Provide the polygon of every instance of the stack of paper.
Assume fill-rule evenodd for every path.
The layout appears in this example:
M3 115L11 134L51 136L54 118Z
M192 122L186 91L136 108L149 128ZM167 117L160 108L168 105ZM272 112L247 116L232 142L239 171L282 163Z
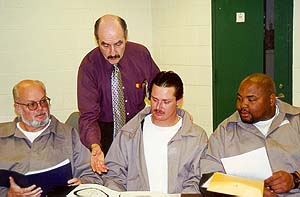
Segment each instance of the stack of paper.
M241 196L263 196L264 184L264 180L272 175L272 172L267 154L265 147L262 147L243 154L238 155L220 159L227 174L219 173L214 173L212 177L202 185L203 188L207 188L207 191L215 192L225 194Z
M243 197L249 197L253 196L258 197L263 196L264 186L264 182L255 180L247 179L239 177L227 175L222 173L214 173L214 174L211 179L211 181L208 187L207 186L207 191L215 192L220 193L232 195L235 195Z

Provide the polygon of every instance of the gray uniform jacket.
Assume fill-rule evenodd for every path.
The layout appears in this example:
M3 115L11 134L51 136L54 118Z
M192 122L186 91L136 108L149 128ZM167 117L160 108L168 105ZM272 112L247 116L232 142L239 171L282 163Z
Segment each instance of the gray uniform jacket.
M201 172L204 173L217 172L215 171L225 172L220 160L220 159L245 153L265 146L272 170L274 172L282 170L289 172L300 171L300 108L292 106L277 99L276 104L279 108L279 114L274 119L266 136L263 135L254 125L243 123L241 120L238 112L236 112L222 122L211 136L210 135L206 158L202 160ZM299 189L297 189L290 192L299 192Z
M149 186L148 175L144 152L143 139L143 124L145 116L151 112L149 107L139 113L122 128L113 142L105 159L106 165L110 168L107 174L103 176L104 180L104 185L112 189L120 191L148 191L150 190ZM207 136L204 130L195 124L193 124L188 113L183 110L178 109L177 114L183 118L183 122L182 126L168 144L168 193L199 193L200 169L200 158L204 157L207 146Z
M83 183L100 183L103 181L91 170L90 163L90 152L81 142L77 131L69 126L59 122L55 117L51 115L51 123L45 131L31 143L17 127L16 125L17 119L13 122L4 123L0 123L0 169L4 169L16 171L23 174L32 171L51 167L67 159L69 159L71 163L73 177L81 178ZM3 187L0 187L0 196L6 196L7 188Z

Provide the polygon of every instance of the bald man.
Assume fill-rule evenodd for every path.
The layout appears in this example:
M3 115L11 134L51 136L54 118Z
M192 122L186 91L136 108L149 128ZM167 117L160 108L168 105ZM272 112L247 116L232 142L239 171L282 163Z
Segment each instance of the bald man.
M14 105L15 112L19 116L12 122L0 123L0 169L4 169L18 172L24 174L30 171L40 170L54 166L68 159L71 164L73 178L69 179L65 184L71 186L75 186L81 183L102 183L98 176L94 174L90 166L90 162L89 151L81 142L77 131L69 126L60 122L52 115L50 115L50 99L47 95L45 86L41 81L35 80L23 80L16 84L13 89ZM39 187L39 183L23 188L16 184L17 180L10 176L10 188L0 187L0 196L43 196L49 191L45 191L44 188Z
M236 107L237 111L221 123L210 137L206 158L201 163L201 169L204 174L214 172L225 172L220 159L242 154L265 146L268 155L273 175L265 180L265 185L264 196L274 196L281 195L285 196L294 195L300 196L299 183L300 159L300 108L292 106L275 98L276 94L274 81L268 75L257 73L245 78L240 85L237 94ZM241 166L243 169L245 166Z
M113 15L105 15L96 20L94 33L98 46L88 53L83 59L79 68L77 85L78 101L78 107L80 112L79 127L81 139L84 145L92 150L91 163L93 170L99 173L108 171L104 163L104 156L107 152L114 138L121 127L141 110L145 107L144 99L146 94L145 88L152 80L159 71L148 50L142 45L127 41L128 35L127 24L121 17ZM117 107L115 111L123 113L123 122L118 121L113 112L113 102L114 96L112 92L112 73L117 69L121 72L123 98L121 100L123 108Z

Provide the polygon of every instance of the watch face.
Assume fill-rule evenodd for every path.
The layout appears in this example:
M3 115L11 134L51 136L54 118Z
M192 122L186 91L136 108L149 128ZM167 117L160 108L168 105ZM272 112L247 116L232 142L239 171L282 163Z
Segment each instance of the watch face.
M295 184L294 189L299 187L300 180L297 174L295 173L291 173L293 177L294 184L294 186Z
M300 179L296 176L294 180L296 184L297 182L299 184L300 183Z

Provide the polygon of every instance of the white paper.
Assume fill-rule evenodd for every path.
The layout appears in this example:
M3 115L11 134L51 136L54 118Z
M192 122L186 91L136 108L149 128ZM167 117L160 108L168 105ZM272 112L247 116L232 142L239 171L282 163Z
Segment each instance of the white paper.
M54 166L47 168L39 170L34 171L30 171L25 174L26 175L36 174L49 171L63 166L71 162L69 161L71 160L67 159L59 163Z
M265 147L264 147L239 155L237 155L232 157L222 158L221 160L225 170L227 174L235 176L243 177L245 178L259 180L264 180L272 175L272 171L271 168Z

